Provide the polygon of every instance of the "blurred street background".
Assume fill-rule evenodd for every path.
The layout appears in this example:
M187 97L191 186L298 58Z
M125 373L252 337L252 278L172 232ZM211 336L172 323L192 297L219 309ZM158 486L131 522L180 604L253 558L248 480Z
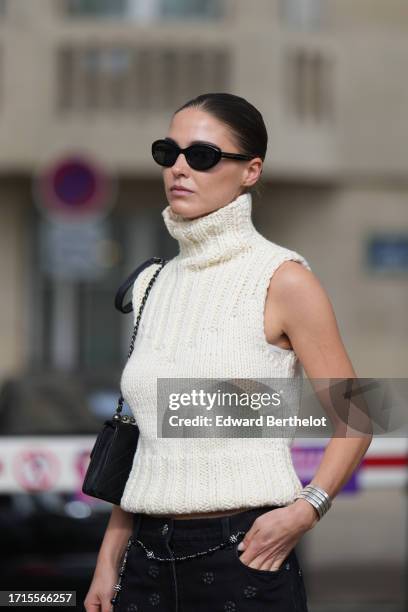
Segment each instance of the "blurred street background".
M165 136L173 112L186 101L204 92L230 92L244 97L262 112L270 141L262 178L262 195L253 198L253 219L258 230L272 241L303 253L330 296L348 354L359 377L406 378L408 355L408 2L404 0L77 0L0 0L0 590L76 589L79 610L88 588L111 506L80 493L91 447L102 424L116 409L120 375L127 356L133 320L114 309L114 295L125 278L146 259L155 256L170 258L177 254L177 243L169 235L160 215L166 202L160 169L151 158L150 143ZM298 545L311 612L404 612L408 610L407 531L407 437L376 437L361 465L321 522ZM321 457L323 441L295 440L293 451L299 475L310 481Z

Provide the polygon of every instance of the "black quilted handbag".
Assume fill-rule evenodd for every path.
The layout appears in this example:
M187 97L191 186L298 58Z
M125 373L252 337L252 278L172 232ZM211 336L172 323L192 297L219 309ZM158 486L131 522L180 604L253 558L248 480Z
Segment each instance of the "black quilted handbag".
M102 429L98 435L90 456L90 461L83 481L82 490L87 495L119 505L131 469L139 435L139 430L133 416L121 415L124 399L120 391L117 408L111 419L105 421ZM135 323L128 355L128 360L133 351L134 344L140 320L147 297L156 278L167 261L161 258L155 257L148 260L138 267L126 281L120 286L115 299L115 306L123 312L130 312L132 308L132 303L122 306L123 297L129 287L144 268L153 263L160 263L161 267L156 270L147 287L143 297L137 319Z

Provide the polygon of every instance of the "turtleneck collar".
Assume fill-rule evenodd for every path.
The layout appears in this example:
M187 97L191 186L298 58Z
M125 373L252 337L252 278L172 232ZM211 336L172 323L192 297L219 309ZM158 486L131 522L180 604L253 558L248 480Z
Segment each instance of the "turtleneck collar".
M194 269L202 268L220 262L227 261L238 254L250 249L254 242L260 235L254 226L251 218L252 206L252 197L250 193L244 193L226 205L201 217L193 219L187 219L173 212L169 204L162 212L164 222L171 236L179 242L179 251L178 260L187 267Z

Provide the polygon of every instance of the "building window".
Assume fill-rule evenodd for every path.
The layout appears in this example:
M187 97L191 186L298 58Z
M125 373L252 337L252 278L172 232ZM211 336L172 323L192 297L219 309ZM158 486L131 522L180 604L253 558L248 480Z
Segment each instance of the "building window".
M166 112L182 102L204 90L224 90L230 88L230 58L229 51L221 48L198 48L147 46L131 47L88 45L69 45L58 50L56 70L57 98L57 107L59 111L116 110L132 112Z
M324 19L324 12L322 0L280 0L279 5L280 14L282 23L289 28L304 31L312 31L320 29L322 27ZM327 4L327 0L323 1Z
M288 51L286 57L286 61L284 69L286 106L293 119L300 121L310 121L319 122L332 119L334 112L333 89L333 63L331 58L327 56L325 52L320 49L307 49L299 47Z
M169 20L210 19L220 19L223 15L224 4L222 0L64 0L65 14L74 17L85 17L130 19L140 22L152 22L160 20Z
M222 17L222 0L162 0L161 3L159 16L165 19L176 19L185 20L190 18L211 19L218 19Z
M32 361L37 365L52 368L58 367L69 368L74 367L82 370L115 367L123 363L124 357L121 334L123 319L114 307L114 295L125 277L123 256L106 269L106 273L96 278L64 277L64 272L60 267L61 277L55 274L55 266L50 266L48 261L52 254L48 252L45 244L44 221L40 215L32 213L33 239L32 269L33 283L33 291L32 300L35 305L32 309L32 322L33 336ZM112 213L109 223L109 234L113 244L122 244L126 229L125 222L118 214ZM74 256L68 254L67 259L71 258L71 266ZM55 258L60 259L60 255L56 254Z
M128 0L65 0L65 10L68 15L73 16L82 16L103 18L104 17L109 17L126 16L126 11L128 3Z

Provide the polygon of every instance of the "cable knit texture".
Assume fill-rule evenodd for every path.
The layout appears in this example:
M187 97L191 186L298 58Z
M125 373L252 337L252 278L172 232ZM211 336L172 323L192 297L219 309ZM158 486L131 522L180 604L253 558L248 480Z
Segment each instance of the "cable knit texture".
M257 231L252 222L252 194L242 194L225 206L204 216L189 220L173 212L168 205L161 213L169 234L179 242L179 253L164 266L152 287L141 318L133 352L122 373L121 390L136 420L140 434L132 468L121 501L121 507L127 511L159 514L215 511L272 504L285 505L291 502L302 487L293 465L290 450L293 437L266 437L162 438L157 431L157 378L234 378L249 379L289 378L299 383L293 387L301 394L302 367L295 352L267 343L264 330L264 308L270 279L279 266L286 260L297 261L310 270L310 266L302 255L268 240ZM136 278L132 294L135 322L147 284L160 264L151 264Z

